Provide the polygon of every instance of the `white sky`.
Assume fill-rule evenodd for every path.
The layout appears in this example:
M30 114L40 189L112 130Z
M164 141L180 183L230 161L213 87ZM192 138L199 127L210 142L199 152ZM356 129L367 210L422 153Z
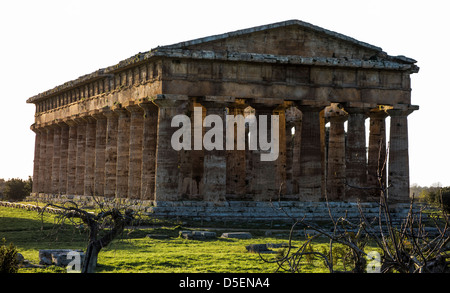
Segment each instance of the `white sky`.
M125 1L54 1L0 0L0 13L0 178L27 177L32 174L34 150L34 134L29 127L34 121L35 106L24 102L30 97L80 76L117 63L139 52L147 51L159 45L165 45L193 39L291 19L299 19L380 47L390 55L404 55L417 60L421 71L412 77L412 103L420 105L420 109L409 116L410 173L412 184L429 185L438 182L445 186L450 186L450 136L447 119L450 115L450 101L447 72L450 67L450 54L449 37L450 19L445 0L411 1L392 0L370 1L303 0L251 1L237 0L217 1L172 1L168 0L152 1L129 0Z

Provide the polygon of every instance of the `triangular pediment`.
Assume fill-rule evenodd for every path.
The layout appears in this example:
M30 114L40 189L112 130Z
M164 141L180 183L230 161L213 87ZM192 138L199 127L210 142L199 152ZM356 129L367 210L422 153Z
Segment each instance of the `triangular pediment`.
M286 21L222 34L193 40L162 47L170 49L207 50L214 51L243 52L263 54L282 55L295 55L307 57L322 57L360 59L366 60L376 58L381 58L386 55L381 48L365 43L344 35L331 31L297 20Z

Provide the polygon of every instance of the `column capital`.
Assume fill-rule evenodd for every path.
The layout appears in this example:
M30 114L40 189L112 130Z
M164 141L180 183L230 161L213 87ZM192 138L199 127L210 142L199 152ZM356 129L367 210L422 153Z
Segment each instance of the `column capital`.
M46 127L50 127L49 128L54 130L55 129L60 129L61 127L61 123L64 123L62 119L57 119L55 120L50 124Z
M41 133L41 127L37 126L36 123L33 123L30 127L31 130L36 133Z
M144 109L139 105L141 104L137 104L134 103L130 104L126 106L125 105L126 110L130 112L131 114L136 113L143 113L144 111Z
M78 125L82 125L86 124L86 120L79 114L77 114L72 116L72 120Z
M96 119L91 115L85 115L87 116L83 116L82 119L84 119L86 123L91 124L91 123L95 123L96 121Z
M99 121L97 120L105 120L107 118L103 113L102 111L95 109L97 110L94 110L89 112L90 116L92 116L95 120Z
M347 119L348 114L343 108L340 104L334 103L333 103L329 106L325 107L325 111L324 114L325 118L330 119L336 117L345 118L344 121Z
M232 99L219 99L215 100L213 96L206 96L208 97L204 97L197 99L198 104L199 103L206 108L224 108L234 104L236 100Z
M376 107L377 107L377 105L372 103L356 102L345 102L347 103L343 103L344 109L348 114L363 114L367 116L369 114L370 110Z
M390 115L387 112L389 108L386 106L381 106L381 105L376 108L373 108L369 110L368 116L371 118L379 119L383 119Z
M154 99L151 101L159 107L166 108L176 108L188 102L188 100L186 99L174 99L176 98L170 95L159 95Z
M118 117L118 114L115 112L114 112L112 108L108 106L106 106L101 109L101 115L102 113L105 117L110 118L114 118Z
M40 126L40 129L44 132L48 132L48 131L53 129L52 127L52 123L46 122L44 124L43 122Z
M55 123L61 128L66 128L70 126L63 120L65 119L60 119Z
M302 100L298 101L295 101L294 103L300 111L305 112L303 111L310 112L319 112L323 110L326 107L330 105L330 102L321 101L311 100Z
M112 107L112 111L113 111L119 115L121 117L128 117L129 115L129 113L127 109L121 104L117 104Z
M391 116L407 116L410 114L414 111L419 109L419 106L415 105L396 105L391 109L387 110L387 113Z
M150 117L148 116L152 113L154 113L156 116L158 112L158 106L154 103L151 101L143 101L139 103L139 107L141 107L144 111L145 118Z
M66 124L70 127L76 126L77 124L73 119L72 117L67 117L63 119L62 122Z
M330 122L334 122L343 123L348 120L348 116L346 115L334 115L332 116L328 116L327 118Z
M285 104L284 100L278 99L260 99L254 98L256 99L249 99L248 104L256 110L264 110L268 111L283 110L287 107Z
M245 99L237 98L233 101L235 102L229 105L229 106L235 109L239 109L243 110L248 107L250 106Z

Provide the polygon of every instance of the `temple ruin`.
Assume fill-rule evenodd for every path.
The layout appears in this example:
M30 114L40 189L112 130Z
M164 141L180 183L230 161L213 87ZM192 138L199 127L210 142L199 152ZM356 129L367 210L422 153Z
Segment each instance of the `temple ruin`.
M415 60L404 56L390 56L380 48L298 20L290 20L159 47L124 60L113 66L101 69L29 98L27 102L36 105L35 123L30 127L35 133L35 146L32 197L100 196L149 202L156 212L165 208L164 213L189 213L200 207L227 207L226 212L241 214L252 207L259 207L274 201L294 206L327 200L335 202L351 202L358 199L364 202L376 201L379 191L370 188L389 183L389 200L401 203L409 201L408 115L419 107L411 104L410 75L419 71ZM194 107L201 107L203 115L256 115L279 115L279 155L276 161L261 161L259 154L265 150L249 150L247 141L245 150L173 150L170 141L176 127L172 127L171 120L177 113L192 117ZM386 117L390 117L390 136L386 137ZM191 134L208 131L208 127L197 128ZM366 133L366 118L370 123L370 132Z

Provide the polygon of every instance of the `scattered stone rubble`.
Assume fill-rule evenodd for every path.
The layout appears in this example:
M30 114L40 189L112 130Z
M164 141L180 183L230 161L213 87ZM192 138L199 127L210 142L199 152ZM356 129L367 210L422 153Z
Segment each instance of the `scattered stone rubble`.
M69 265L69 263L73 261L73 258L67 255L71 252L77 252L80 254L80 258L81 264L84 260L85 255L83 251L79 250L65 249L47 249L45 250L39 250L39 257L40 261L39 264L42 265L57 265L55 266L65 267Z

